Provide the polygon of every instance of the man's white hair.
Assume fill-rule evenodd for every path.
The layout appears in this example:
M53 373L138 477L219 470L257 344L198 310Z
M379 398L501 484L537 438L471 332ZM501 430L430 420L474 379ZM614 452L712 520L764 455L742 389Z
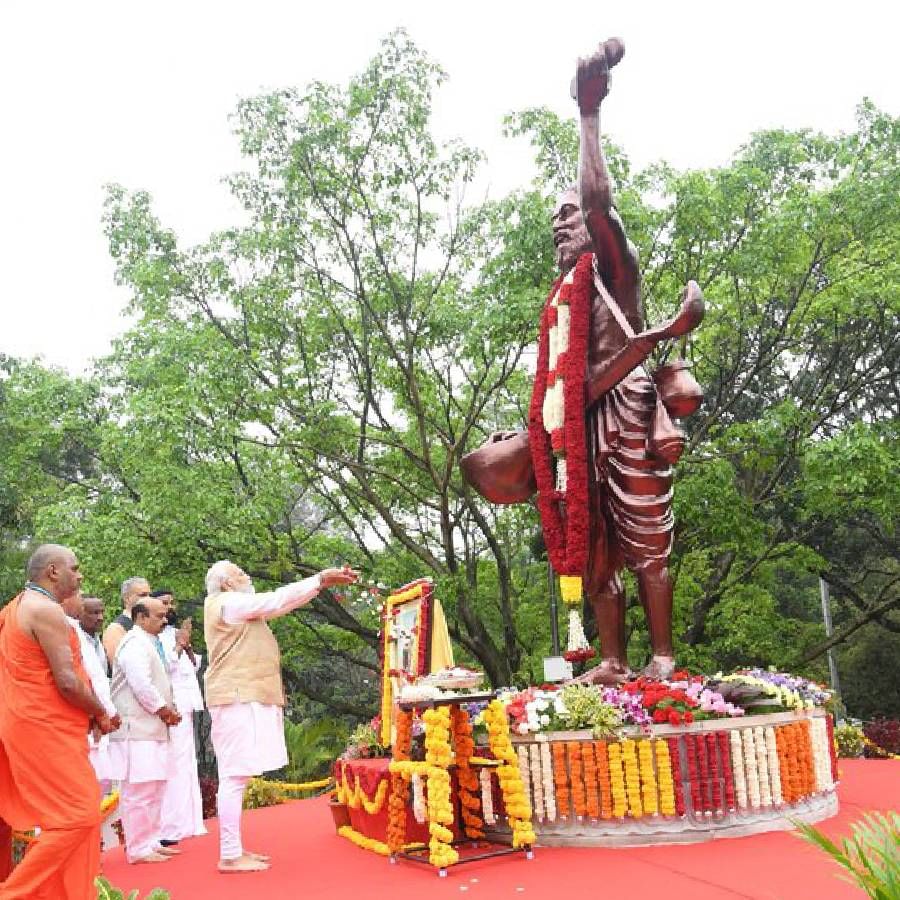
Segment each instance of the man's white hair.
M229 560L225 559L216 562L210 567L205 577L205 583L207 595L210 596L221 592L223 583L233 574L233 570L234 564Z
M140 576L136 576L127 579L122 583L120 592L122 601L125 601L138 586L146 584L149 586L149 583L146 578Z

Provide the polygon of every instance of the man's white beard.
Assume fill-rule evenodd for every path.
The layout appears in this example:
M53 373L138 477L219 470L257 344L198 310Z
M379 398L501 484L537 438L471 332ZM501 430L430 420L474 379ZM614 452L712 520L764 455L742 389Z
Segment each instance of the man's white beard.
M252 582L248 582L243 588L239 588L239 592L250 594L255 594L255 587Z

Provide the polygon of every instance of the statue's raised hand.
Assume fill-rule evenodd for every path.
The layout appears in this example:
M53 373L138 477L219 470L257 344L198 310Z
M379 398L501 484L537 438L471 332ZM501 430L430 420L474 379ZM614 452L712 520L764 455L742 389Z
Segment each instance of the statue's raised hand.
M581 113L597 112L601 102L608 94L610 82L610 69L618 63L624 54L624 44L619 38L610 38L600 45L592 55L585 58L579 58L575 78L573 82L573 97L577 100Z

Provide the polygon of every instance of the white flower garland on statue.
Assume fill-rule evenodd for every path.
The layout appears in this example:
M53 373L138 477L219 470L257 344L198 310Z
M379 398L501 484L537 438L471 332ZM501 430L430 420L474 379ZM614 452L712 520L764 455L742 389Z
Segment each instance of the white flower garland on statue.
M424 787L423 781L421 777L418 773L413 773L411 780L413 797L413 810L416 821L420 824L424 824L428 821Z
M834 783L831 773L831 762L828 744L827 724L824 718L818 717L811 719L813 758L817 791L827 791L833 789Z
M739 729L733 729L730 733L731 752L736 805L740 811L747 808L748 801L747 794L747 786L743 756L741 736Z
M517 751L519 768L523 786L523 790L526 798L534 810L530 773L530 759L527 745L520 745Z
M537 745L540 749L543 790L546 814L546 819L551 822L556 821L557 815L557 810L555 800L555 784L553 776L552 761L552 757L549 744L544 741Z
M780 764L777 751L777 745L774 727L770 725L764 729L765 733L765 742L768 758L768 768L771 784L771 792L773 804L780 807L783 803L783 798L780 775Z
M742 729L744 766L746 775L747 792L750 806L754 811L760 809L760 787L758 775L756 754L752 728Z
M491 780L491 771L489 767L482 767L479 774L481 789L482 811L482 816L486 825L495 825L497 821L493 806L493 798Z
M531 786L533 791L534 803L533 808L538 821L543 823L544 817L544 799L543 782L541 760L539 745L535 743L529 746Z
M586 637L581 619L580 613L577 607L570 607L569 614L567 652L580 650L588 648L590 645Z
M768 761L764 729L759 725L753 729L756 754L756 763L759 781L761 806L766 809L772 805L772 799L768 766Z
M569 345L570 319L569 303L559 304L559 294L563 284L550 304L557 310L557 322L549 329L548 368L550 372L557 370L559 356L567 350ZM564 379L557 374L554 384L548 386L544 398L542 411L544 426L549 433L564 426ZM567 274L563 283L574 284L574 269Z

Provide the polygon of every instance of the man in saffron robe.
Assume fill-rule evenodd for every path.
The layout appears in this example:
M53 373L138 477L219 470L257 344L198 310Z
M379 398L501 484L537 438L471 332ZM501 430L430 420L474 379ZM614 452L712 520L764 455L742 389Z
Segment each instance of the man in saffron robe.
M81 662L78 640L59 603L78 591L82 576L75 553L60 545L43 545L34 552L27 565L28 581L23 591L0 612L0 817L15 829L42 829L20 865L0 885L0 900L94 900L96 893L93 883L99 869L100 835L100 790L88 758L87 732L92 725L105 734L113 728L109 716L93 692Z

